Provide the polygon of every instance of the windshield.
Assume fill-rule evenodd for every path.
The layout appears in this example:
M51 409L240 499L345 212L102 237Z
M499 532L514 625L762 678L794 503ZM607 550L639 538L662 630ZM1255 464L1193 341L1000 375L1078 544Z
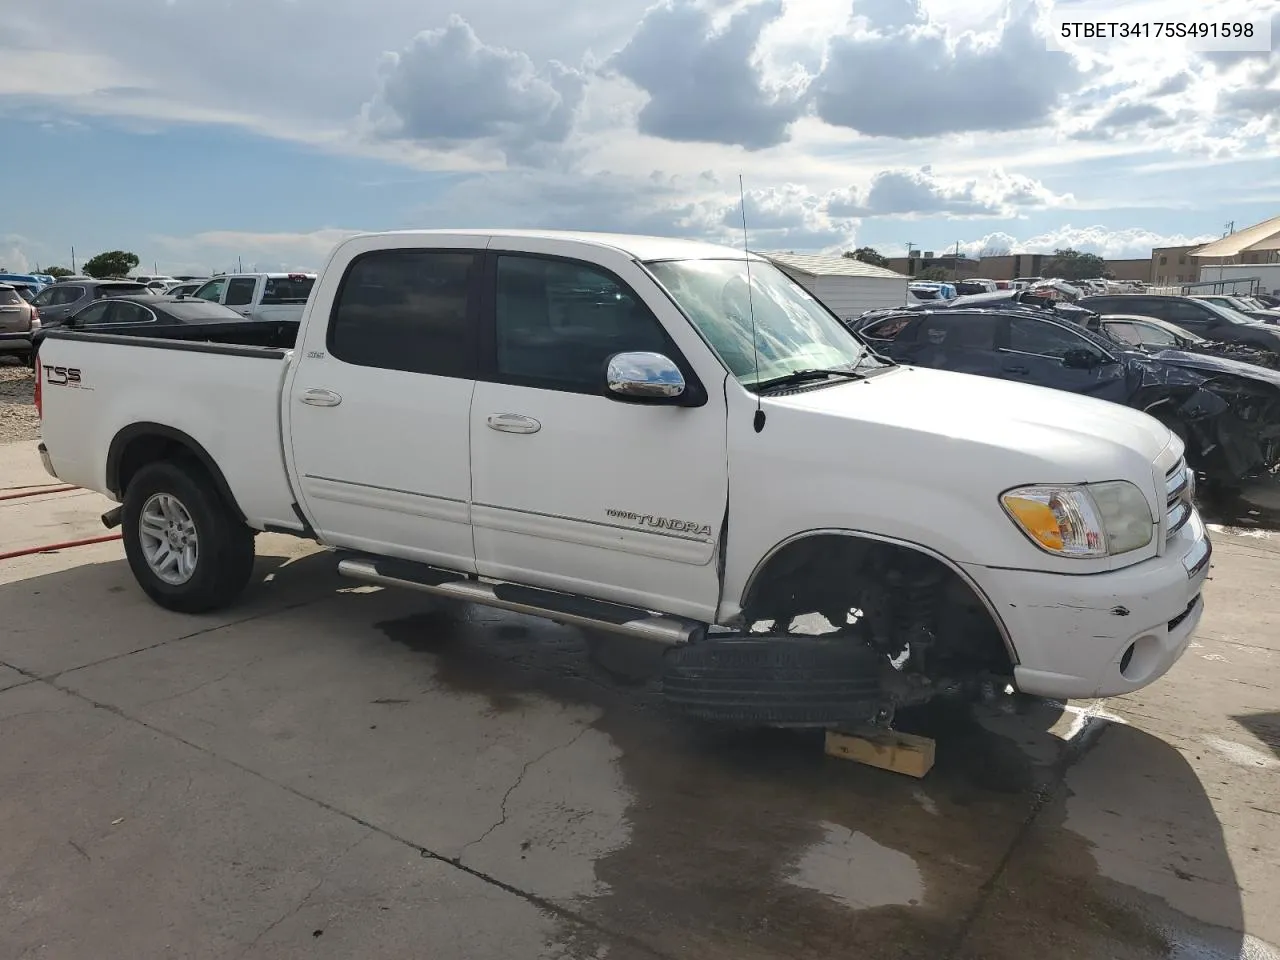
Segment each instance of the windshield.
M647 265L678 306L682 309L734 376L746 386L770 380L801 370L853 367L863 358L865 347L840 321L799 285L769 262L751 260L749 288L747 264L744 260L681 260L656 262ZM753 351L752 316L755 324L755 347Z

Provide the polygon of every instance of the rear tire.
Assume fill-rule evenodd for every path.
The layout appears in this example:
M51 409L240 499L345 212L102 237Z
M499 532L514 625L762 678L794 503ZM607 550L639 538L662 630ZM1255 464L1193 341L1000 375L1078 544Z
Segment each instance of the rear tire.
M199 464L163 460L143 467L130 481L124 498L122 520L123 541L130 568L143 591L158 605L177 612L201 613L227 606L239 596L252 576L255 555L254 531L238 519Z
M663 697L674 710L699 719L736 725L786 727L828 727L872 722L884 698L881 684L884 656L849 639L791 637L706 640L670 649L664 659Z

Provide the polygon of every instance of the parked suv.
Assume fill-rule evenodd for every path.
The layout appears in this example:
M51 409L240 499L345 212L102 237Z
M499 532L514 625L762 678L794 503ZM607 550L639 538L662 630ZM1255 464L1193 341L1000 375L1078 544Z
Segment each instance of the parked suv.
M45 288L37 296L33 304L39 309L42 323L45 327L58 326L67 318L94 301L103 297L147 293L147 285L138 281L93 279L60 282Z
M0 356L16 354L22 362L29 364L33 347L32 336L40 328L39 311L11 284L0 283Z
M1232 309L1207 300L1184 296L1141 294L1084 297L1075 304L1102 315L1123 314L1153 317L1172 323L1208 340L1247 344L1280 354L1280 330Z

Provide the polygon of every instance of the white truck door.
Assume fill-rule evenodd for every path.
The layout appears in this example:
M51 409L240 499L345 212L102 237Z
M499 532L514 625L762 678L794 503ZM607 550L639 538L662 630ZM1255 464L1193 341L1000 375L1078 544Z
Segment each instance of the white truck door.
M285 396L294 483L313 528L330 544L474 573L474 553L470 524L469 410L476 376L478 295L482 254L475 250L427 248L386 249L386 238L370 237L349 242L339 249L319 284Z
M471 409L472 519L479 574L709 620L719 600L718 549L727 496L726 425L723 377L700 380L654 312L665 309L684 322L639 267L627 260L610 269L585 261L539 255L540 250L556 250L555 241L495 239L486 266L481 372ZM605 395L605 367L609 356L630 350L664 353L683 367L687 384L705 396L701 406L662 406L620 402ZM650 291L649 303L636 288Z
M257 277L231 277L227 284L223 300L224 305L245 317L252 317L261 280Z

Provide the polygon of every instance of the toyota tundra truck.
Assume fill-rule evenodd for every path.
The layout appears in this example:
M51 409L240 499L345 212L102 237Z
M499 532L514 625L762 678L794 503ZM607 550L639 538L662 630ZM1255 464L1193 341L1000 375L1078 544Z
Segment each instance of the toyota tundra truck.
M808 727L886 720L899 706L999 689L1060 698L1121 695L1155 681L1181 657L1200 619L1212 547L1196 507L1181 441L1152 417L1116 405L1032 386L896 364L880 356L767 259L730 248L672 239L556 232L420 232L365 234L340 242L319 275L298 328L238 343L189 328L142 337L59 330L44 342L38 380L44 466L56 479L104 493L119 504L102 518L122 530L126 558L141 589L160 606L196 614L233 603L252 578L257 532L293 533L331 549L343 576L665 643L663 689L672 708L715 721Z

